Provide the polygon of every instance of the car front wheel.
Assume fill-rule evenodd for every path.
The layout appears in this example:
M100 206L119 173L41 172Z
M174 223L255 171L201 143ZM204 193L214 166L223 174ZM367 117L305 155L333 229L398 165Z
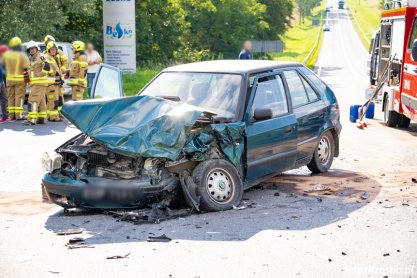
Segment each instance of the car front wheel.
M238 206L241 201L243 194L243 184L239 175L235 167L229 162L222 159L213 159L211 160L203 161L193 170L193 180L197 187L197 193L200 198L200 206L203 210L210 211L221 211L230 209L234 206Z
M313 157L309 164L307 165L308 169L315 173L322 173L327 172L330 168L332 164L335 150L335 146L333 136L330 131L326 131L321 137L317 146L314 152Z

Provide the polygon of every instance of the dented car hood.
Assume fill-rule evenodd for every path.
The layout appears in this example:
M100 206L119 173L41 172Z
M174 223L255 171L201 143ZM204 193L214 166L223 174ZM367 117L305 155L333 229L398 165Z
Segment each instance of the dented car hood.
M61 109L61 113L73 124L84 133L88 135L97 142L102 144L111 150L129 155L148 157L164 158L176 160L180 154L185 144L193 126L202 113L198 107L149 96L136 96L130 97L111 99L90 100L66 103Z

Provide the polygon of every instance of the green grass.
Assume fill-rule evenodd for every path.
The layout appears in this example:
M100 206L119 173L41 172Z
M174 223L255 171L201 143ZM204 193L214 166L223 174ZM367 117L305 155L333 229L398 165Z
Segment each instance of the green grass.
M286 33L281 38L284 44L284 51L280 53L274 53L271 55L273 59L287 61L303 62L306 57L314 46L318 32L321 32L321 25L312 26L312 19L320 19L323 12L323 21L325 16L324 12L325 8L325 1L323 1L321 5L312 11L312 15L305 18L304 23L300 23L297 17L292 23L292 27L288 29ZM317 59L320 47L318 46L306 64L311 67L314 66ZM321 36L319 40L321 42Z
M142 69L138 68L135 74L124 74L123 77L123 86L124 92L126 96L130 96L134 95L140 91L159 71L160 70L152 69Z
M352 17L353 24L365 46L369 49L369 43L372 37L372 32L378 29L380 20L381 11L379 7L379 1L371 0L346 0L346 5ZM353 19L356 18L357 22Z

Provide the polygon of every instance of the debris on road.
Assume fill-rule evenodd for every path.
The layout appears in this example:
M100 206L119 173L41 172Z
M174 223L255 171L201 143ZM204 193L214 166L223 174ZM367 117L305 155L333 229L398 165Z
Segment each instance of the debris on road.
M417 178L413 178L410 180L414 183L417 183Z
M79 243L84 241L84 239L80 237L76 237L68 240L70 241L67 243L71 244L74 244Z
M158 224L163 221L177 218L187 216L191 214L193 210L189 208L185 209L180 209L172 210L167 207L162 207L155 204L152 208L148 209L144 209L129 211L108 211L104 214L109 214L118 219L118 221L124 221L131 222L135 224L143 224L147 223Z
M164 234L160 236L149 236L147 239L148 242L170 242L172 239L168 237Z
M368 192L364 192L361 196L361 199L364 200L368 199L369 197L369 193Z
M343 256L348 255L344 252L341 252L341 253Z
M127 253L127 254L123 256L124 255L118 255L106 257L106 259L110 260L111 259L122 259L127 258L130 254L131 253Z
M65 230L61 230L54 232L58 235L67 235L80 234L84 231L81 229L69 229Z
M390 256L390 254L388 253L384 253L383 256L385 257L386 256Z

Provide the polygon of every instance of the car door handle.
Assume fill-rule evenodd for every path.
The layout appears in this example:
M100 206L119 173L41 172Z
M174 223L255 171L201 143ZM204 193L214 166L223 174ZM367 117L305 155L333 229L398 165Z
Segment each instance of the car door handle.
M286 129L285 132L286 133L291 133L293 129L293 127L290 127Z

